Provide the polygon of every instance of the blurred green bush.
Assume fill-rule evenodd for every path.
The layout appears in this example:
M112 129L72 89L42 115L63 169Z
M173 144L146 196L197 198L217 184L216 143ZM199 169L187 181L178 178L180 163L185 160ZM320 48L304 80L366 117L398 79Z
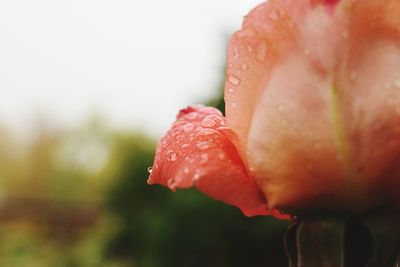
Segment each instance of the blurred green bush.
M172 192L159 186L148 186L146 180L148 175L147 168L152 165L155 142L142 134L112 130L97 119L93 119L76 131L54 130L42 124L28 145L23 145L4 129L0 130L0 266L15 267L53 266L68 267L136 266L140 267L199 266L287 266L282 239L287 223L267 217L245 218L238 209L210 199L194 190ZM212 104L223 108L222 98L217 98Z

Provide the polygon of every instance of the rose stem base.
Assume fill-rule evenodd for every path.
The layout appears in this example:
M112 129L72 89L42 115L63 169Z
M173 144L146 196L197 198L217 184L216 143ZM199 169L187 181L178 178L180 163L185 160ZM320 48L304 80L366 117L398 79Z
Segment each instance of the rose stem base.
M285 235L285 245L289 261L289 267L400 267L400 214L392 212L375 212L364 216L313 216L305 217L290 226Z

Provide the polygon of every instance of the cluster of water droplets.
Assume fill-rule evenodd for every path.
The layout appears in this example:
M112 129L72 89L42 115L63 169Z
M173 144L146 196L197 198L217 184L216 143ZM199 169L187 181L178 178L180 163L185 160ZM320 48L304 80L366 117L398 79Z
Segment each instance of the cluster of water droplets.
M161 141L161 150L163 154L158 160L167 166L171 173L165 173L161 175L171 175L166 182L168 187L174 191L178 187L183 185L187 187L188 179L193 183L200 179L205 172L204 170L212 158L223 160L226 156L222 150L215 155L210 153L210 148L217 149L217 140L220 135L219 129L223 130L226 128L225 123L225 119L216 110L212 109L202 108L203 113L199 114L195 112L191 112L183 115L173 126L167 134ZM148 170L150 174L153 170L150 168Z

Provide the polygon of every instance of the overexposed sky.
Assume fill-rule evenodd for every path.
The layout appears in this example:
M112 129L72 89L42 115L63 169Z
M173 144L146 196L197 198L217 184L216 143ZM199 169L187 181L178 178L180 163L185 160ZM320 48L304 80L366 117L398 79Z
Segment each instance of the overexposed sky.
M44 115L54 123L70 127L81 123L94 113L103 115L112 125L123 128L143 129L157 136L167 129L178 110L188 104L196 103L216 93L225 59L225 50L227 35L240 28L242 17L263 0L152 0L75 0L65 1L43 0L12 0L0 2L0 123L7 123L19 129L31 124L38 115Z

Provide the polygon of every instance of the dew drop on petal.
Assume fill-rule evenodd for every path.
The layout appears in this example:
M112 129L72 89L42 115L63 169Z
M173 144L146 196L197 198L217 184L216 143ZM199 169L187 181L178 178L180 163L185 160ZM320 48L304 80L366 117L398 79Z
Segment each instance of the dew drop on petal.
M237 105L234 101L231 105L231 108L234 108L232 109L236 108Z
M189 168L185 167L183 170L185 174L188 174L189 172Z
M396 88L400 88L400 79L396 79L398 80L395 80L394 84Z
M228 77L228 81L232 84L236 86L237 85L239 85L240 81L238 77L233 74L230 74Z
M199 181L199 179L201 175L201 174L199 170L196 170L194 175L193 180L195 183L198 179Z
M202 154L200 157L200 163L203 164L207 163L209 158L208 154L204 153L206 154Z
M211 128L215 126L216 124L216 122L215 121L211 119L206 117L200 124L202 127L209 128Z
M165 148L167 147L167 141L164 139L162 142L162 147Z
M240 58L239 57L239 53L237 47L235 47L233 48L234 54L234 59Z
M172 162L176 161L177 159L177 157L176 153L171 150L168 150L167 153L167 160L171 161Z
M201 150L207 150L209 147L209 143L205 141L203 142L201 142L197 144L197 148L199 148Z
M152 167L148 167L147 170L150 175L152 171Z
M190 132L190 131L194 130L195 127L193 123L188 123L183 126L183 130L186 132Z
M250 29L245 29L237 33L238 37L241 38L249 37L253 37L255 34L254 30Z
M247 70L248 66L248 65L244 63L244 64L241 65L241 69L244 71Z
M278 10L273 9L269 14L268 17L273 21L277 21L279 19L279 15L277 11Z
M218 158L222 160L223 159L225 159L225 154L222 152L218 154Z
M170 178L167 182L167 184L168 188L169 188L174 191L175 191L176 187L176 180L174 178Z
M202 136L214 134L216 133L216 131L212 129L206 128L200 131L195 135L200 136Z
M257 59L260 61L264 61L267 53L267 46L265 42L263 41L262 41L258 44L257 49Z
M235 90L233 88L229 88L228 91L230 93L234 93Z
M192 112L187 114L186 113L185 118L191 120L195 120L197 118L198 114L196 112Z
M188 148L189 146L189 144L185 144L187 143L183 144L182 144L181 148L184 149Z

